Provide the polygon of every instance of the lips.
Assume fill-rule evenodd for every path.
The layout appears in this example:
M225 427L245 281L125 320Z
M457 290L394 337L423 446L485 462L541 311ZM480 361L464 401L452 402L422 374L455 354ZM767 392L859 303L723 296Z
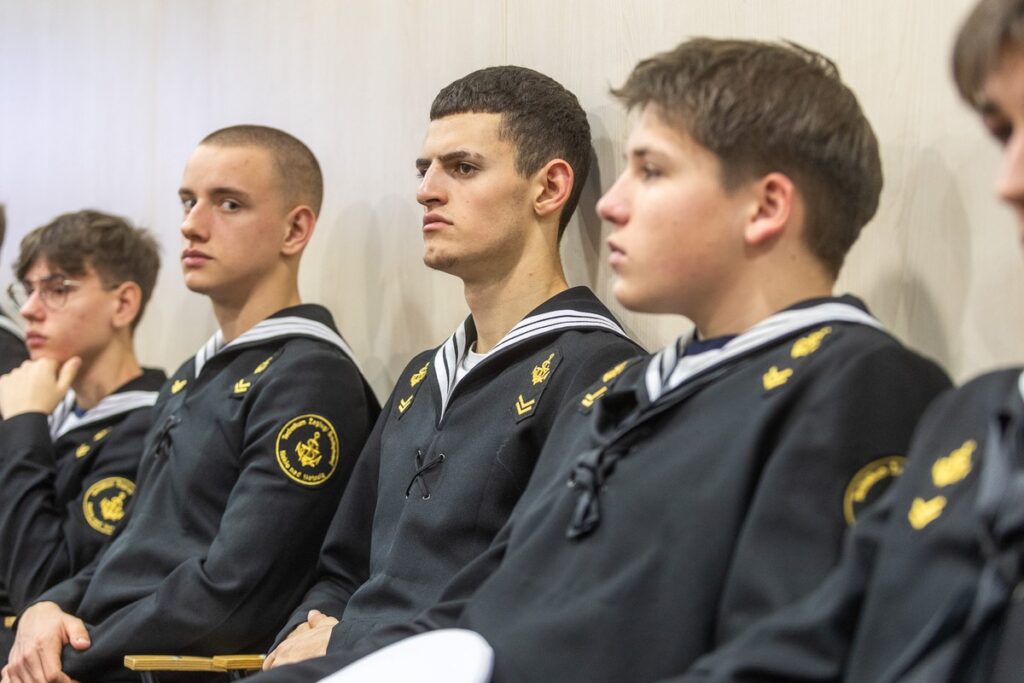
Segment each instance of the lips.
M186 249L182 251L181 260L184 267L189 268L193 268L202 266L212 258L200 250L192 249Z
M27 332L25 336L25 344L30 349L37 349L45 346L48 337L36 332Z
M610 251L608 259L608 263L613 269L625 261L626 256L625 252L610 240L607 243Z
M429 213L423 216L423 232L430 232L440 230L447 226L452 225L452 222L440 214L434 213Z

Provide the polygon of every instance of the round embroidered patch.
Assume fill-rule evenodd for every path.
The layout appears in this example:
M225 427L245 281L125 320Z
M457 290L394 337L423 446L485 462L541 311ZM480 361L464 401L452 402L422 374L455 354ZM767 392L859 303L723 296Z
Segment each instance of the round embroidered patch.
M900 476L903 471L905 458L901 456L888 456L873 461L861 468L851 479L844 493L843 506L844 518L849 525L853 525L856 521L858 512L864 507L878 499L888 486L877 487L880 483L888 479Z
M312 487L320 486L330 478L336 469L339 457L339 444L337 434L332 424L324 417L312 413L296 417L287 422L277 435L275 448L278 464L288 477L299 484Z
M111 477L100 480L89 487L83 496L83 511L86 522L96 531L105 535L111 535L120 521L124 518L126 505L128 501L135 492L135 484L126 478L118 477Z

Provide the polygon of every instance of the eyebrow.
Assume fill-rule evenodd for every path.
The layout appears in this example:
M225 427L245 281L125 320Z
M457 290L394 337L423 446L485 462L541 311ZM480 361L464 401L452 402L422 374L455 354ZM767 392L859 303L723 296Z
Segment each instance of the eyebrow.
M247 200L251 200L250 194L238 188L227 186L225 187L217 187L210 190L209 193L211 197L218 198L225 196L229 196L236 197ZM192 190L186 187L181 187L178 192L179 196L186 196L193 197L197 194Z
M484 157L478 153L472 152L465 150L456 150L437 156L437 160L443 164L447 164L453 162L466 160L483 161ZM418 158L415 163L416 168L422 171L429 167L431 163L431 159L422 158Z

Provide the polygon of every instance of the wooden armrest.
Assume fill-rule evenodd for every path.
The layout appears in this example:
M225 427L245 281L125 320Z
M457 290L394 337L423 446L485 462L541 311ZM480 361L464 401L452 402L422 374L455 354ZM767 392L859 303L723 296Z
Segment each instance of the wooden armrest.
M215 656L212 658L215 665L227 671L252 671L261 669L266 656L262 654L238 654L232 655Z
M3 624L4 628L10 629L14 627L17 617L15 616L3 616Z
M227 670L215 664L213 657L180 656L168 655L126 655L124 659L124 666L128 669L134 671L165 671L220 672Z

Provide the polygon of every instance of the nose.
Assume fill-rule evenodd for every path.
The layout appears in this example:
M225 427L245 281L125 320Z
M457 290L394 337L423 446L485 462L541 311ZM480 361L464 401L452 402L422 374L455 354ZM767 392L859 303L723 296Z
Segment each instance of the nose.
M621 227L627 222L629 214L625 193L627 181L627 171L623 171L612 186L604 194L597 203L597 211L601 218L617 227Z
M190 209L186 209L180 229L183 236L188 242L202 242L206 240L208 236L207 215L205 204L198 200Z
M436 163L431 163L424 173L417 190L416 197L418 203L425 207L432 207L446 202L446 194L444 186L443 176Z
M20 315L27 321L34 322L41 320L45 315L45 307L42 302L41 291L37 286L19 310Z

